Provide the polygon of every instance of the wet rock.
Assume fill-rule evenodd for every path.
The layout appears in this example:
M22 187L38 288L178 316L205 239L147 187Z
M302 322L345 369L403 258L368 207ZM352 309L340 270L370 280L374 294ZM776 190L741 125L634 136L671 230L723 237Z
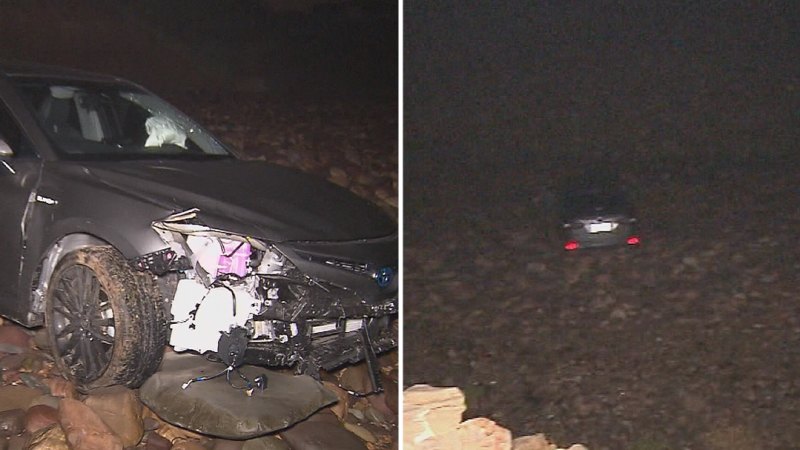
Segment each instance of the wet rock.
M182 385L188 380L200 376L217 374L223 369L222 365L210 362L199 356L167 353L161 369L140 388L140 399L163 420L197 432L228 439L245 439L259 436L285 428L307 417L319 409L336 401L336 396L310 377L304 376L292 376L276 372L268 372L269 387L264 392L254 391L252 396L247 396L244 391L232 389L224 377L193 383L183 390ZM266 372L264 368L252 366L244 366L239 369L243 375L251 379Z
M349 398L349 394L344 390L339 387L335 384L331 382L327 381L322 381L325 388L334 393L338 397L338 402L330 406L330 410L340 419L338 420L343 420L347 413Z
M366 364L362 362L356 365L349 366L343 369L340 374L339 379L341 387L347 390L359 393L367 393L372 391L373 389L368 368Z
M151 410L145 407L144 410L144 420L152 423L153 422L157 423L155 429L158 434L171 442L178 442L184 440L204 440L203 436L197 433L173 425L164 421L160 418Z
M216 439L212 448L212 450L241 450L244 444L244 441L237 441L221 439Z
M43 383L39 377L31 373L20 373L19 377L22 382L27 386L38 390L44 392L49 392L49 388Z
M31 438L31 435L27 433L22 434L13 436L7 439L7 450L24 450L28 449L29 442ZM2 444L0 444L0 448L2 448Z
M8 322L0 326L0 344L5 344L18 347L24 349L28 349L32 341L31 337L23 327Z
M358 424L346 422L343 424L344 428L359 437L363 441L370 443L376 443L377 439L375 435L370 431L366 428Z
M134 446L141 440L144 430L142 415L142 406L132 390L120 386L116 386L101 392L95 392L88 396L84 402L88 406L101 417L106 424L121 440L124 447Z
M172 446L172 442L169 440L154 432L146 432L143 438L143 442L145 450L170 450Z
M110 450L123 448L122 442L93 410L86 405L77 400L65 398L61 401L59 411L59 422L65 433L70 447L82 450Z
M208 450L200 441L192 440L182 440L174 443L171 449L174 450Z
M323 411L281 432L279 436L294 450L366 450L367 448L363 441L358 437L344 428L333 413L329 411Z
M41 391L24 386L15 386L0 386L0 411L3 411L15 409L27 409L29 405L33 400L42 395Z
M31 433L34 433L42 429L47 428L58 422L58 410L52 407L45 405L36 405L30 407L25 414L25 430Z
M264 436L262 437L245 441L242 450L292 450L286 442L276 436Z
M0 438L3 438L19 434L24 431L25 417L25 410L21 409L13 409L0 412Z
M49 336L46 327L42 327L37 329L33 337L33 342L36 348L46 351L50 351Z
M350 183L350 179L346 172L342 169L338 167L331 167L329 171L329 175L328 179L333 183L343 187L347 187Z
M62 398L68 398L72 399L76 398L77 394L75 386L69 381L59 377L55 378L46 378L41 381L48 387L52 396Z
M67 443L66 436L62 428L56 424L50 427L43 429L38 432L33 434L25 450L71 450Z
M45 394L35 398L30 402L29 407L33 407L39 405L44 405L49 406L55 409L58 409L60 399L49 394Z

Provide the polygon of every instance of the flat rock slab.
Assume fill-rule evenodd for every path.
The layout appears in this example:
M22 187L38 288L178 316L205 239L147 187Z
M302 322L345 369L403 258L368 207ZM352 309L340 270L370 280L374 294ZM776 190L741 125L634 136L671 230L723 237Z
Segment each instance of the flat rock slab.
M234 389L223 376L210 380L191 383L185 390L181 386L189 380L203 376L213 376L224 370L224 365L211 362L200 356L169 353L165 355L161 370L147 380L138 393L142 401L165 421L184 428L208 435L230 439L249 439L286 428L308 417L321 408L336 402L338 397L309 376L293 376L271 371L255 366L243 366L239 368L240 372L251 380L264 373L268 379L268 386L264 391L256 390L248 397L243 390ZM232 372L231 379L235 385L241 386L244 381Z

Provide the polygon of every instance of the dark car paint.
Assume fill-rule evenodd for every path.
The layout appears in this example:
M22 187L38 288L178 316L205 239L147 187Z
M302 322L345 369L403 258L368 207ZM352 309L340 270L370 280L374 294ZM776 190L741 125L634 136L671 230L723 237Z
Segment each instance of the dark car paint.
M39 154L39 158L0 157L0 199L3 205L0 227L4 247L0 267L0 314L26 325L41 324L41 315L31 313L31 294L38 268L47 252L60 238L73 233L85 233L113 245L129 259L166 247L149 224L172 213L191 208L200 208L199 220L210 226L270 241L281 242L287 254L295 251L288 241L343 241L338 243L303 244L310 252L345 259L357 257L375 266L397 261L397 225L376 207L338 187L292 170L261 163L247 163L235 160L217 161L152 160L99 162L95 161L61 161L14 87L0 74L0 95ZM389 298L398 294L396 276L392 286L380 289L369 276L300 259L298 265L310 275L353 288L364 299ZM15 70L18 75L122 83L120 79L57 69L41 68Z

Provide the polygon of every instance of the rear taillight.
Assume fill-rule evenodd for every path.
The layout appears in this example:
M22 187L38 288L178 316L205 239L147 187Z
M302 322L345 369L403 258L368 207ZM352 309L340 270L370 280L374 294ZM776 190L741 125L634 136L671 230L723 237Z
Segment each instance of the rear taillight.
M580 245L577 241L571 240L573 241L568 241L564 246L564 250L570 251L577 250L580 246Z
M626 243L629 245L639 245L641 242L640 238L637 236L631 236L627 238Z

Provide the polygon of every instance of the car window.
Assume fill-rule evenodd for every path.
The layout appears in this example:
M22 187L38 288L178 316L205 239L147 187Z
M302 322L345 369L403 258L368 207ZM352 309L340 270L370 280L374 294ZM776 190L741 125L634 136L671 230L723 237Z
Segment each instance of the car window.
M19 85L42 128L62 156L69 159L95 158L202 157L230 157L229 153L221 143L192 120L158 97L130 86L86 83L73 83L24 80Z
M35 157L36 155L29 141L5 104L0 101L0 139L3 143L0 146L4 146L11 150L16 157Z

